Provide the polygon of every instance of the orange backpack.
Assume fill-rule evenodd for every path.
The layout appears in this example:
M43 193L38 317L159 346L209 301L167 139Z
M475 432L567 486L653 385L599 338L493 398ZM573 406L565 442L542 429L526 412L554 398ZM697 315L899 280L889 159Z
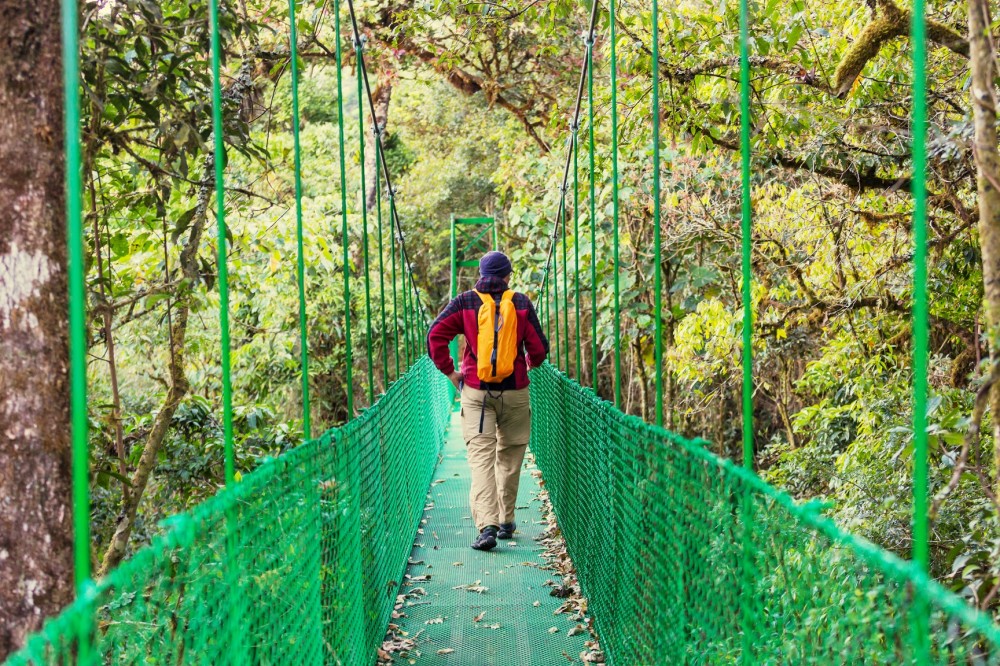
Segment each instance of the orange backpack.
M476 292L483 302L478 313L477 377L482 381L496 384L511 375L514 370L514 363L517 352L517 321L516 310L512 300L515 292L511 290L505 290L498 304L490 294Z

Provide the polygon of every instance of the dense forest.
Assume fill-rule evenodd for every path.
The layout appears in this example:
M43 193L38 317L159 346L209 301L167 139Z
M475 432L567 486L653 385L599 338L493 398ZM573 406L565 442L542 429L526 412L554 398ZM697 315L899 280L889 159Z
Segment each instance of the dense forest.
M909 10L895 0L762 0L751 3L755 468L761 476L802 500L820 499L839 524L905 557L910 552L912 235ZM159 521L215 493L222 482L218 302L212 198L211 107L207 5L176 0L103 0L83 3L82 91L93 485L93 561L105 572L156 533ZM570 253L580 252L583 362L568 373L591 384L591 355L597 348L599 394L612 398L615 353L620 353L623 409L653 421L653 279L659 270L664 284L664 424L728 457L739 458L741 332L738 3L685 0L660 7L663 264L654 265L653 242L650 12L648 3L623 0L617 6L622 345L612 341L612 165L607 14L600 14L594 54L595 170L580 160L579 237L569 234ZM564 0L487 2L381 0L358 3L366 59L413 270L429 311L441 308L449 296L449 216L484 213L498 218L500 247L513 258L515 288L537 297L556 214L589 5ZM993 39L968 39L969 31L998 34L986 1L930 2L928 60L930 387L932 574L975 605L995 612L1000 604L1000 549L994 431L1000 427L996 327L1000 320L1000 222ZM273 0L222 3L228 232L237 467L242 471L301 442L295 232L287 5ZM354 313L364 313L362 213L377 209L372 128L360 115L355 44L343 28L342 94L338 95L335 24L339 5L318 0L299 6L301 125L313 432L345 420L345 335L364 344L364 316L343 325L339 122L345 129ZM375 318L374 385L369 387L366 354L354 354L356 410L383 391L381 319ZM597 341L591 341L590 299L598 302ZM367 277L377 286L385 274L373 265ZM592 177L596 194L593 220L588 192Z

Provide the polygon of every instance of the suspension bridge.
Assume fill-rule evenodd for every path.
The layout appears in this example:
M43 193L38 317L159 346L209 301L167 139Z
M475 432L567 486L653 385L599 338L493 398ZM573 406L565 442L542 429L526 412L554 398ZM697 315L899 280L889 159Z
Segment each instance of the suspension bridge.
M537 560L535 513L522 510L520 544L487 554L467 550L473 532L464 505L468 480L457 429L451 426L453 393L422 350L429 314L412 272L364 63L363 43L351 0L335 6L338 89L343 94L343 36L355 40L359 99L368 101L356 129L362 156L368 131L374 135L378 202L373 230L363 208L363 276L351 275L344 161L348 135L341 102L339 146L343 244L348 422L314 438L309 421L308 343L299 128L296 4L289 7L304 443L238 479L233 454L226 243L218 243L226 489L168 523L160 535L107 576L94 581L90 570L83 242L80 173L79 47L76 0L63 0L64 41L77 599L6 662L11 666L51 664L373 664L390 624L414 638L413 663L546 665L574 662L585 636L573 639L566 624L553 626L551 601ZM609 664L1000 664L1000 629L928 576L926 392L927 338L925 198L924 6L913 1L914 89L913 123L914 275L914 553L908 562L840 529L814 504L798 504L752 472L751 119L748 1L741 1L741 77L744 459L736 463L713 455L704 441L684 439L662 428L660 271L655 281L656 420L650 424L620 411L621 393L618 228L618 104L611 104L614 205L614 385L608 396L598 395L597 298L591 298L591 336L581 330L580 269L580 154L585 149L591 173L586 197L594 220L594 46L599 16L607 14L612 95L617 87L615 3L592 6L549 253L535 297L552 344L551 361L532 371L533 452L566 541L605 659ZM217 1L211 0L215 171L218 237L225 238L225 167ZM351 327L351 283L364 285L368 407L355 414ZM652 150L655 265L660 265L660 141ZM651 22L653 132L659 138L659 26ZM373 350L380 350L388 390L375 396ZM375 250L382 280L375 297L369 279ZM533 503L538 486L525 482L519 505ZM457 289L456 235L452 228L453 292ZM587 136L581 141L584 97L587 101ZM596 284L596 258L591 255L590 282ZM590 369L581 361L589 344ZM482 232L473 240L492 245Z

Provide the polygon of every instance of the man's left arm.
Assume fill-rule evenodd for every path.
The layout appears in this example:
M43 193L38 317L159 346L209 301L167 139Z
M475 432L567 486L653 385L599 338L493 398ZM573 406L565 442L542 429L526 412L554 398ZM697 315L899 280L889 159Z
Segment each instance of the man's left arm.
M533 304L529 301L526 315L527 321L524 340L525 350L527 363L530 368L539 367L545 360L549 351L549 342L543 331Z

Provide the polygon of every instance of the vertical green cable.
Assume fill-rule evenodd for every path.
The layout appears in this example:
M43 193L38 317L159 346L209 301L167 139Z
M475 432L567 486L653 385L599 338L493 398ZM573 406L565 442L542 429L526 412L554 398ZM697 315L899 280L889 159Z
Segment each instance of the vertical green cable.
M91 582L88 420L86 365L85 264L82 214L81 137L78 13L77 0L61 0L64 125L66 209L68 256L70 385L73 522L74 528L74 569L77 594L82 595ZM91 627L89 623L81 635L81 663L89 663L89 640Z
M391 271L393 315L394 329L393 340L394 338L395 378L398 379L401 372L400 360L399 331L399 308L397 290L397 272L396 268L397 264L396 239L396 231L392 223L391 210L390 211L390 229L389 233L390 241Z
M593 58L593 49L594 41L592 35L588 35L587 48L588 94L589 140L589 168L590 236L591 248L590 252L592 329L591 347L592 357L591 369L592 387L596 394L598 390L598 350L597 287L596 258L596 222L595 179L595 138L594 113Z
M226 485L231 485L235 479L235 467L233 445L231 394L231 378L229 312L229 295L227 257L227 239L225 217L225 189L224 180L225 156L223 118L223 103L221 89L221 49L218 18L218 0L209 0L209 12L211 35L211 58L212 76L214 155L217 221L218 283L220 295L220 313L222 389Z
M581 365L582 361L581 338L580 276L579 218L578 145L578 126L573 126L572 133L573 179L573 219L574 229L573 233L574 243L574 296L575 318L575 348L576 354L575 367L576 379L582 384Z
M363 77L364 73L362 56L363 46L363 41L359 37L355 43L357 58L357 86L359 105L359 150L360 172L360 202L362 222L362 246L365 294L366 343L368 392L369 405L374 404L374 374L372 346L370 279L369 248L367 221L367 196L365 172L365 149L366 135L364 117L364 106L361 102L364 98Z
M914 371L913 392L914 469L913 478L913 559L925 572L928 568L929 558L928 535L928 470L927 401L928 325L926 207L926 143L927 121L926 96L926 45L925 0L913 0L911 29L913 54L912 156L913 172L912 178L914 251L913 360ZM914 606L915 617L912 632L916 664L927 664L930 660L930 649L928 641L929 607L925 597L919 596Z
M408 288L408 280L409 268L403 245L403 240L401 237L399 240L402 288L401 293L403 308L403 314L404 324L403 329L405 360L405 366L407 371L411 365L410 326L411 317ZM393 193L390 196L392 202ZM394 208L394 201L391 206Z
M621 407L621 357L620 348L621 344L620 297L619 217L618 137L616 24L616 0L609 0L610 46L610 66L612 143L613 229L612 233L614 272L614 374L614 403L616 407Z
M743 465L748 469L753 468L752 383L752 318L751 227L752 215L750 195L750 163L751 159L750 128L749 6L749 0L740 0L740 74L741 124L740 139L741 151L742 215L741 236L742 256L743 344L742 369L743 373L742 402ZM754 646L755 642L754 620L757 610L753 597L753 504L747 490L741 500L742 543L741 552L741 588L742 664L755 664Z
M554 316L555 340L556 355L555 356L555 365L558 367L562 358L561 351L560 323L559 310L559 289L558 278L559 274L558 265L558 253L557 246L552 248L552 265L553 305L552 309ZM558 230L562 213L562 204L560 204L560 211L557 213L556 228ZM555 236L551 241L555 244Z
M346 401L346 420L350 421L354 417L353 396L353 383L351 334L349 241L346 184L345 144L342 73L343 68L340 19L340 0L336 0L334 13L335 25L338 107L339 153L340 165L340 182L342 218L343 268L344 283L343 287L345 322L345 345Z
M305 289L304 247L303 232L302 197L300 131L298 85L299 75L297 45L296 0L289 0L289 25L291 76L292 116L296 220L297 258L297 276L299 300L300 355L302 393L303 427L304 439L311 439L311 418L309 392L307 315Z
M741 148L742 218L741 238L742 254L743 348L742 361L742 413L743 465L749 469L753 468L752 379L752 330L753 322L752 299L751 248L752 220L750 170L751 153L750 138L750 83L748 22L749 18L748 0L741 0L740 11L740 72L741 118L740 141Z
M458 292L457 259L457 229L454 215L450 216L450 266L451 270L449 298L453 300L456 298ZM458 356L459 346L458 338L456 336L449 344L450 352L457 370L460 366L460 360Z
M565 371L569 376L570 368L570 344L569 311L569 281L567 254L567 217L565 209L565 192L562 193L563 201L560 211L561 220L563 259L564 293L564 320L565 350Z
M655 393L656 425L662 426L663 422L662 340L662 314L661 310L662 270L660 191L660 149L659 56L658 7L657 0L652 0L652 95L653 145L653 214L654 236L654 321L655 339L654 343L655 355Z
M384 234L381 205L381 153L376 146L375 155L376 159L375 182L379 263L379 280L381 324L381 341L384 385L388 386L389 381L389 367L387 343L387 325L385 291L384 246ZM373 119L373 131L377 145L380 131L375 120Z

